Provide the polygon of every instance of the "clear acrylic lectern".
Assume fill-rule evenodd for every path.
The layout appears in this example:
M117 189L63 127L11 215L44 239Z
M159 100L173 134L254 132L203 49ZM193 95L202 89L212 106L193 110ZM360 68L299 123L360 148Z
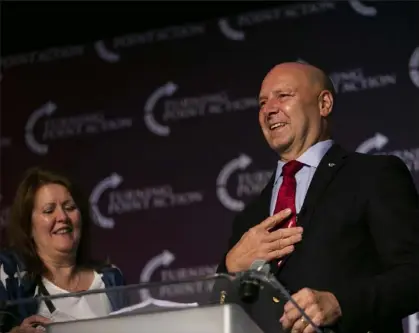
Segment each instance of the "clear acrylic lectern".
M263 288L265 284L277 290L286 298L290 297L274 277L261 272L254 271L235 275L217 274L199 278L174 282L146 283L108 289L92 290L76 293L68 293L20 300L14 304L3 305L2 313L7 315L7 307L35 306L39 309L46 309L45 303L54 303L55 313L38 310L44 316L51 319L52 323L39 327L49 333L107 333L126 332L133 333L137 332L152 333L263 333L259 327L240 304L242 300L249 302L258 292L258 288ZM97 304L101 299L101 311L94 308L76 317L60 311L71 300L76 301L83 298L86 304ZM107 310L103 310L103 302L107 303Z

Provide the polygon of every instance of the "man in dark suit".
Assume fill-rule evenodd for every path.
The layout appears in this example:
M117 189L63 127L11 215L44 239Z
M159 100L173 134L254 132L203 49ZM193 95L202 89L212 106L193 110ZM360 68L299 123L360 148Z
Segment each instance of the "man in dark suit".
M419 279L419 203L418 194L409 171L403 162L395 156L376 156L347 152L331 139L330 120L335 95L332 82L323 71L310 65L297 63L284 63L274 67L266 76L261 86L259 120L262 131L269 145L279 156L276 173L258 198L249 204L234 220L228 251L218 267L218 272L236 272L248 269L255 259L269 260L276 276L291 293L295 300L316 325L331 328L338 333L375 332L402 332L402 318L418 311ZM265 332L281 332L281 327L294 333L315 331L290 302L280 301L266 290L261 293L258 301L248 308L249 313Z

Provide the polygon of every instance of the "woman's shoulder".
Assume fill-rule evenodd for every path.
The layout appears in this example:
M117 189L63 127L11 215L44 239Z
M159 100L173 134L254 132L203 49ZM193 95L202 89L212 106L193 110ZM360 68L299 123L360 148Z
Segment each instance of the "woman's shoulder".
M111 287L125 285L125 282L123 274L120 268L113 264L108 263L104 263L102 264L98 264L93 267L95 272L99 274L104 282L106 287Z
M24 262L18 254L17 252L12 249L4 249L0 250L0 267L2 271L3 272L9 276L13 276L17 273L21 273L26 270Z
M13 295L17 295L17 291L15 289L22 284L26 293L26 290L29 294L32 290L32 281L27 272L23 261L15 251L9 249L5 250L4 249L0 251L0 299L4 299L8 294ZM6 280L15 281L15 283L6 283Z

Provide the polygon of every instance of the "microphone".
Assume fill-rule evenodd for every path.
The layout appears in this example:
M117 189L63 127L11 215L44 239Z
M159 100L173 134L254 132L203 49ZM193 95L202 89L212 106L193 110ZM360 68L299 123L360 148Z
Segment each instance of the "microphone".
M263 273L267 275L270 273L270 267L269 263L265 260L261 259L258 259L254 260L249 269L249 271L258 271Z
M258 279L252 278L249 276L252 271L262 272L263 274L268 275L270 272L270 265L266 261L261 259L256 259L251 265L248 271L243 272L240 280L239 291L239 295L241 299L244 303L254 303L258 299L260 287L260 282Z
M254 303L258 298L261 285L261 280L272 284L286 299L292 303L295 308L299 311L302 316L314 329L316 333L334 333L332 329L326 328L320 329L310 318L305 312L304 309L299 306L288 291L273 275L270 271L272 266L265 260L257 259L250 266L249 270L242 272L240 280L239 295L244 303ZM261 278L252 277L252 273L256 272L263 274L258 274ZM254 277L257 274L253 274Z

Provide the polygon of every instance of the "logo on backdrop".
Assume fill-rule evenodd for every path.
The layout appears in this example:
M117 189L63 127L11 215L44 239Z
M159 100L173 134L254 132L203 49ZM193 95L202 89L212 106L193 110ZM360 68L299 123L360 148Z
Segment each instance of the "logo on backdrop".
M118 187L124 179L120 175L116 173L112 173L110 176L100 181L92 191L90 197L90 203L93 215L94 222L99 226L103 228L108 229L114 228L115 222L113 218L107 217L101 214L100 210L98 206L99 200L104 192L109 189L114 189Z
M361 91L366 90L374 89L383 88L390 85L395 85L397 82L397 77L395 73L388 74L384 74L364 75L364 68L355 68L350 70L342 71L337 71L328 74L332 82L337 93L348 93ZM296 61L308 64L310 63L300 58Z
M361 91L366 90L382 88L392 85L396 85L396 74L382 74L368 75L364 74L364 70L361 68L356 68L345 71L333 72L329 74L330 77L334 84L337 93L348 93Z
M409 60L409 75L414 85L418 88L419 88L419 45L413 52Z
M358 13L364 16L375 16L377 13L377 11L375 7L368 5L364 5L366 4L362 1L358 0L349 0L349 3L353 10Z
M119 62L120 60L120 55L114 52L109 50L106 46L103 40L99 40L94 43L94 48L97 53L98 57L107 62L112 63Z
M187 206L202 202L204 197L203 192L199 191L181 192L175 192L170 184L166 184L159 186L139 188L118 189L123 181L123 176L113 172L110 176L100 181L93 189L90 196L90 202L95 224L106 229L111 229L115 227L115 221L112 216L138 211L143 211L153 209L167 209L175 207ZM104 196L107 200L107 206L105 215L99 205Z
M403 160L406 165L411 172L419 172L419 147L417 148L406 149L391 151L385 151L381 150L389 143L389 138L383 134L377 132L375 135L367 139L358 146L356 150L358 152L367 154L368 153L373 153L378 155L382 154L399 156L398 157Z
M140 275L140 283L146 283L151 281L151 278L155 271L161 267L168 267L175 259L174 254L167 250L164 250L163 252L156 256L150 259L145 265ZM142 300L146 300L152 297L149 290L143 289L139 291L142 299Z
M34 111L28 118L25 128L25 141L28 148L34 153L41 155L47 154L49 147L46 142L86 135L91 135L128 128L132 126L132 119L128 118L122 118L106 119L103 112L87 113L75 116L55 118L50 116L57 111L57 106L54 102L49 101L42 106ZM39 139L35 133L37 125L43 132ZM42 122L41 118L46 118Z
M237 30L231 27L227 19L225 18L221 18L223 19L219 19L218 24L220 30L228 39L237 41L241 41L245 40L246 37L244 32L240 30Z
M241 199L244 197L251 197L259 194L269 181L272 175L272 171L268 171L244 172L252 162L252 158L242 153L241 155L225 164L225 165L221 170L216 181L216 193L219 200L224 207L232 211L238 212L243 210L245 206L245 202ZM235 190L237 199L230 195L228 188L229 181L236 172L238 172L236 178L237 183L236 192Z
M238 41L244 41L246 38L245 32L243 28L276 21L283 19L296 19L302 17L319 14L331 10L335 10L336 4L330 1L323 1L321 2L294 4L287 6L273 8L249 12L239 15L235 18L233 26L238 28L233 28L228 19L224 18L219 19L218 26L223 35L228 39Z
M210 275L215 273L217 265L204 265L200 266L171 269L168 267L175 261L175 256L171 251L165 250L149 260L145 265L140 275L140 283L146 283L151 281L154 274L160 269L160 277L159 281L168 283L155 289L158 294L153 296L162 299L169 299L175 297L210 293L212 289L214 282L209 280L207 281L196 281L194 282L170 284L170 281L174 283L180 281L194 279ZM142 300L154 299L149 290L143 289L140 292Z
M374 136L367 139L363 142L357 147L356 151L362 153L368 153L371 151L376 150L380 150L388 143L389 139L384 135L380 133L376 133Z
M173 40L177 40L195 37L206 33L206 27L205 23L194 23L192 24L187 24L179 26L171 26L156 30L151 30L141 33L134 33L122 36L116 37L112 40L112 45L114 49L132 47L137 45L141 45L161 42Z
M1 66L3 70L18 66L25 65L40 63L46 63L57 60L65 59L69 59L82 56L85 54L85 45L73 45L71 46L61 47L59 48L55 47L38 51L34 51L29 53L12 55L1 59ZM3 71L3 75L5 74Z
M147 100L144 109L145 113L144 118L145 123L149 130L153 133L160 136L168 136L170 133L170 129L168 126L162 125L155 120L153 112L156 104L162 97L167 97L172 96L175 91L177 90L178 86L172 82L167 82L166 84L160 87L153 92Z
M144 109L144 121L147 128L154 134L161 136L169 136L171 131L167 123L201 117L220 114L228 112L240 111L252 108L258 108L258 101L255 97L231 100L226 92L222 92L189 97L170 98L179 88L174 82L168 82L158 88L150 95L145 104ZM159 118L162 118L161 122L156 119L156 104L165 97L163 113Z
M34 111L29 117L26 124L25 129L25 140L28 147L31 151L37 154L42 155L47 154L48 150L48 145L40 143L36 140L34 133L34 128L36 124L39 119L46 116L50 116L55 111L57 107L55 103L50 101L45 104L39 108Z

